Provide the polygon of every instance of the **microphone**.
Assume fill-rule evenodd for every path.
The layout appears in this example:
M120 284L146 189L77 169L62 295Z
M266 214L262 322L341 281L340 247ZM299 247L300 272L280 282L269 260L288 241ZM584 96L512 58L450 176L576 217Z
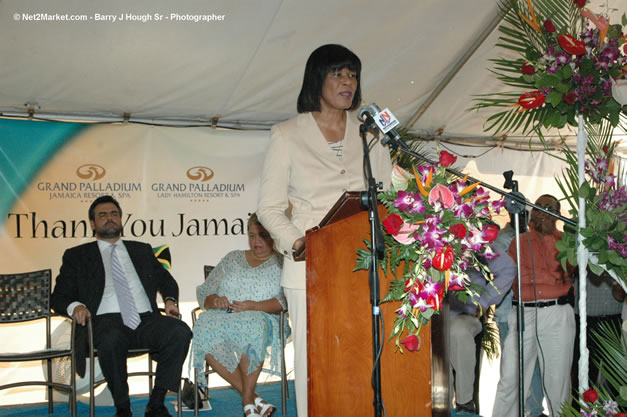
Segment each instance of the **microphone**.
M400 123L388 108L381 110L375 102L370 104L359 107L358 114L359 118L370 128L374 130L376 134L383 132L385 136L381 141L383 145L385 145L392 140L399 143L402 142L399 132L394 128L400 124Z

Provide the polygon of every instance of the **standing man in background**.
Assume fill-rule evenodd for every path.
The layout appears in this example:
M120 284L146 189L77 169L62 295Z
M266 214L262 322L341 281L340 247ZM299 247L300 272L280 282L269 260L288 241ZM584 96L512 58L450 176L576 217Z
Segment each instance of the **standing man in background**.
M555 245L562 235L556 228L556 218L535 208L530 215L530 231L520 235L520 265L522 294L518 294L518 283L514 281L514 307L522 302L524 313L523 351L524 363L524 393L528 396L535 362L539 359L545 393L551 417L556 417L562 403L568 400L570 395L570 371L572 363L574 338L575 334L573 281L563 270L556 258L558 251ZM492 416L518 416L518 348L517 317L516 310L512 309L508 317L509 332L504 343L501 361L501 374L498 386ZM551 195L541 195L534 204L553 213L560 213L560 202ZM516 245L513 241L508 250L512 259L516 259Z

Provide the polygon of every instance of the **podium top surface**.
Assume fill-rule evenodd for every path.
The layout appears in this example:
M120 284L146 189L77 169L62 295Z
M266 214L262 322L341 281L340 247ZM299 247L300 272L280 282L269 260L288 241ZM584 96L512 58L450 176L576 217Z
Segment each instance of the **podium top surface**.
M320 228L337 222L353 215L363 210L361 203L361 191L345 191L342 195L336 202L325 216L320 222L318 227Z

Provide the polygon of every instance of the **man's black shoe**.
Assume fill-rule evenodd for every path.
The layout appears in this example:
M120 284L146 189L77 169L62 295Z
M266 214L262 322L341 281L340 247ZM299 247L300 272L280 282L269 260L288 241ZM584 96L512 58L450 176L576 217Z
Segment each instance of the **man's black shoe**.
M146 407L145 413L145 417L172 417L165 406L165 405L162 404L154 409L149 403Z
M476 415L476 408L474 402L472 400L468 402L463 404L457 404L456 409L455 408L456 415Z
M116 410L115 417L132 417L132 414L130 406L128 407L117 407Z

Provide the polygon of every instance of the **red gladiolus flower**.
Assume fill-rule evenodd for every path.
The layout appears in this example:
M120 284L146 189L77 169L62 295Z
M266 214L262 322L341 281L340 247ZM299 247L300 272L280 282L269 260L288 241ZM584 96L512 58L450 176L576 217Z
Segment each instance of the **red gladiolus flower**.
M535 90L521 95L518 100L518 104L525 109L533 109L541 106L545 101L545 95L541 92L539 90Z
M547 19L544 23L543 25L547 32L552 33L553 33L557 30L556 29L554 25L551 20Z
M577 6L579 8L583 8L585 6L586 2L586 0L573 0L573 1Z
M489 224L483 226L482 234L482 238L489 243L491 243L497 238L499 230L495 225Z
M577 96L575 92L570 92L563 96L563 100L566 104L570 105L574 104Z
M432 261L432 266L436 269L442 271L448 270L452 266L454 259L454 251L452 246L448 245L446 247L436 250L435 255Z
M401 217L393 213L392 213L383 221L383 225L387 233L388 233L394 236L398 234L403 224L403 221Z
M449 232L454 235L456 239L462 239L466 236L467 230L464 224L454 224L456 225L452 225L449 229Z
M584 401L588 403L592 403L596 402L598 398L598 394L596 390L594 389L589 389L583 393L583 397Z
M612 417L627 417L627 415L623 413L617 413L619 414L614 414L614 416Z
M522 65L521 72L526 75L531 75L535 74L536 71L534 67L528 63L525 63Z
M574 55L578 56L579 55L583 55L586 51L584 42L577 39L571 35L567 34L563 34L558 37L558 41L563 50L568 53Z
M447 167L451 166L452 164L456 162L457 159L458 158L448 152L443 150L440 153L439 161L442 166Z
M400 342L404 344L408 351L413 351L411 352L418 351L420 348L420 342L419 338L415 335L409 335Z

